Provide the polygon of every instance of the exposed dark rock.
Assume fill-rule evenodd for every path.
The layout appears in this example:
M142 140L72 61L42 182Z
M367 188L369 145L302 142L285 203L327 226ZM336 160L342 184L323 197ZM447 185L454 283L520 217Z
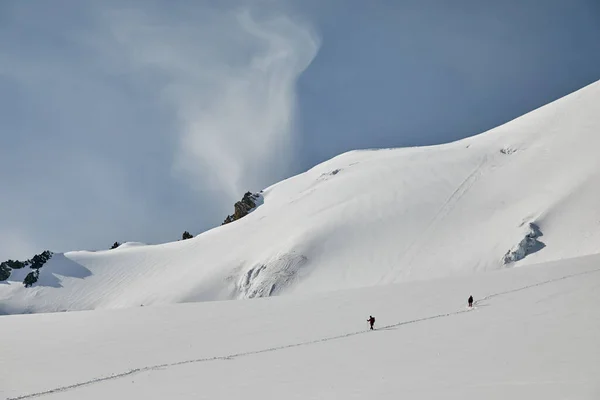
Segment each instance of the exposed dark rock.
M182 240L185 240L193 238L193 235L188 232L189 231L185 231L182 235Z
M49 251L44 251L43 253L36 255L30 260L29 261L31 270L32 269L36 269L36 270L40 268L52 257L52 253Z
M7 266L3 265L5 264L3 263L1 264L0 265L0 281L4 281L8 279L10 277L11 273L11 269Z
M52 258L53 253L49 251L45 251L39 254L35 255L31 259L26 261L10 260L0 263L0 281L7 280L10 276L13 269L21 269L28 266L34 270L25 277L24 283L26 287L29 287L36 282L39 275L39 269L43 267L46 262Z
M38 281L39 275L39 269L36 269L28 274L24 280L23 283L24 284L26 288L30 287L35 283Z
M122 244L118 242L115 242L110 249L113 250L111 249L115 249L117 248Z
M7 267L11 269L20 269L25 267L29 265L29 261L22 262L17 260L7 260L9 261L2 262L0 265L1 266Z
M254 194L248 191L243 197L241 201L237 202L234 206L234 214L227 216L222 225L227 224L242 218L250 213L254 209L258 206L258 200L261 198L260 194Z

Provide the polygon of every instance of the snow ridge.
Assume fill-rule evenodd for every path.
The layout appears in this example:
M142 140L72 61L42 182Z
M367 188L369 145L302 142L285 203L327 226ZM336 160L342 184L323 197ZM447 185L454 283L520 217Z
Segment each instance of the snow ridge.
M44 312L134 307L197 301L230 300L289 294L309 294L469 274L596 254L600 248L600 188L596 183L600 177L600 162L596 150L600 145L600 115L596 109L600 98L600 81L486 133L455 142L434 146L345 153L255 194L248 192L228 219L234 221L184 241L148 246L128 246L117 251L79 251L56 255L42 268L33 293L11 278L0 284L0 302L5 313Z

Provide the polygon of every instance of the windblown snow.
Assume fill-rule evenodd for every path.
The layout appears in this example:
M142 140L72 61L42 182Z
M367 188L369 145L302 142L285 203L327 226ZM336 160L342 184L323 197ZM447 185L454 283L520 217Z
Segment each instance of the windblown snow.
M469 274L598 253L600 246L600 197L598 148L600 144L600 83L595 83L511 122L474 137L438 146L348 152L262 191L262 204L246 217L184 241L148 246L136 243L105 251L76 251L55 255L40 271L39 281L31 288L24 288L19 273L0 284L0 314L134 307L172 303L238 299L286 294L307 294Z

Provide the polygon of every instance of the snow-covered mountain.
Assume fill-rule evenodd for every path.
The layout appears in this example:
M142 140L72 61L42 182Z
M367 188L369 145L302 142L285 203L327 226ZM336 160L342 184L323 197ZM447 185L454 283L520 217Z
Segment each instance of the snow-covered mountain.
M260 206L243 218L185 241L149 246L137 244L100 252L78 251L55 255L40 269L38 281L30 289L22 285L24 271L14 269L8 281L0 282L0 313L12 313L130 307L144 305L258 297L290 293L303 294L468 274L599 253L600 246L600 156L600 83L596 83L510 122L475 137L437 146L348 152L260 192Z

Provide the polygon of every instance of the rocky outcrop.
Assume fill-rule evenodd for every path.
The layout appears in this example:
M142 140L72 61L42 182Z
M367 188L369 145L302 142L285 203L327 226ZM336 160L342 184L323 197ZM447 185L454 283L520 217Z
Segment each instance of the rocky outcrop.
M527 256L544 248L546 245L538 240L543 234L538 226L533 223L529 223L529 230L521 241L513 248L506 253L503 259L505 265L524 259Z
M29 261L21 262L23 261L13 260L10 260L0 263L0 267L5 267L11 269L21 269L26 267L29 265Z
M8 279L10 277L11 273L11 269L2 263L2 265L0 265L0 281L4 281Z
M49 251L44 251L43 253L36 255L31 259L28 262L31 269L39 270L52 256L52 253Z
M256 208L260 203L262 196L259 194L254 194L248 191L243 197L241 201L236 202L234 206L234 214L227 216L222 225L227 224L242 218L248 214Z
M33 286L33 284L37 282L39 277L39 269L36 269L28 274L25 278L23 282L23 283L26 288Z
M39 269L43 267L46 262L52 257L53 253L49 251L45 251L39 254L35 255L30 259L26 261L10 260L0 263L0 281L4 281L10 278L12 270L17 269L21 269L29 266L33 271L28 274L23 282L26 287L30 287L38 280L39 274Z

